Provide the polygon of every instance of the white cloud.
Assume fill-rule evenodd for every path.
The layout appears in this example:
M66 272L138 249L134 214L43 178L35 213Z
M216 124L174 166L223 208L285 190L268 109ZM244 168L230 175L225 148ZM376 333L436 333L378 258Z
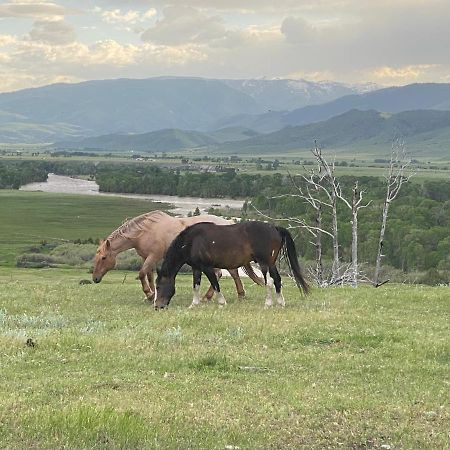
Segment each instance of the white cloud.
M17 37L13 35L9 35L3 34L5 35L0 35L0 47L8 46L13 44L17 43Z
M409 83L418 80L431 72L435 72L441 66L436 64L420 64L416 65L410 65L399 67L395 67L385 66L367 70L366 73L367 77L373 79L378 79L381 83L388 84L404 84L405 80Z
M142 12L137 10L133 10L123 11L120 9L104 10L97 8L97 12L99 12L104 22L112 24L122 24L133 25L147 21L153 18L156 14L156 10L152 8Z

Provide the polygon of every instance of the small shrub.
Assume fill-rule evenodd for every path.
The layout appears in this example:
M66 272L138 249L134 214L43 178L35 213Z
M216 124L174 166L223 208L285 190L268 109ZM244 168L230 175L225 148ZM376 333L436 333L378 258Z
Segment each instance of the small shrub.
M53 257L49 255L38 253L30 253L26 254L19 255L16 259L16 266L22 268L39 268L50 267L56 263Z

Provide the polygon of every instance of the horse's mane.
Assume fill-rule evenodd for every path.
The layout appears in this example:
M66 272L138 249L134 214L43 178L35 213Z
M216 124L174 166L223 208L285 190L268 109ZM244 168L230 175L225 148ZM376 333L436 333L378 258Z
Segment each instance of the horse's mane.
M188 227L181 231L177 236L172 242L167 250L163 263L161 267L161 273L165 275L169 275L169 267L172 268L176 266L179 261L178 261L177 257L180 251L184 245L185 236L189 233L191 228L194 226L205 222L199 222Z
M134 238L138 237L141 233L145 231L144 225L149 222L157 223L167 214L159 210L155 210L138 216L133 218L126 221L119 227L110 234L107 239L111 240L120 237L127 238Z

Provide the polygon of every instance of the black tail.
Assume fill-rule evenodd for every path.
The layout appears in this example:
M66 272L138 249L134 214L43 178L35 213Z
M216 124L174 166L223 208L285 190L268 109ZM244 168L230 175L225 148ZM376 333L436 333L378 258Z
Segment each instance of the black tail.
M275 227L281 236L283 244L283 252L289 264L292 275L293 275L298 287L302 290L305 295L309 294L310 289L308 284L302 275L300 267L298 262L298 258L296 249L295 244L291 235L288 230L282 227Z

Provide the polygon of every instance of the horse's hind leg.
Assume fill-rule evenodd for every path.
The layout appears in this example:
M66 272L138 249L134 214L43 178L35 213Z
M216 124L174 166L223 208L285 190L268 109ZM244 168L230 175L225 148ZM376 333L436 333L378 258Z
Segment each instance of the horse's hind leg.
M200 288L201 277L202 273L200 269L193 268L193 299L191 304L190 307L194 307L199 305L200 303L200 294L199 296Z
M203 300L209 302L212 298L214 294L215 293L214 288L211 284L208 290L203 297ZM222 273L221 269L215 269L215 273L218 280L219 279L222 277Z
M218 280L215 273L214 269L210 268L203 268L203 273L206 275L215 291L217 292L217 297L218 303L221 307L222 306L226 305L226 301L223 295L220 291L220 288Z
M272 266L270 267L269 268L269 272L274 282L277 300L277 302L280 306L284 307L285 305L285 301L282 292L282 287L281 278L277 269L276 266Z
M233 279L235 284L237 293L238 295L238 299L240 299L241 300L245 298L245 290L243 286L243 284L239 276L238 269L228 269L228 271Z
M155 296L155 288L153 279L154 261L150 258L146 258L139 272L138 279L139 277L142 287L142 289L146 296L149 301L153 303Z

